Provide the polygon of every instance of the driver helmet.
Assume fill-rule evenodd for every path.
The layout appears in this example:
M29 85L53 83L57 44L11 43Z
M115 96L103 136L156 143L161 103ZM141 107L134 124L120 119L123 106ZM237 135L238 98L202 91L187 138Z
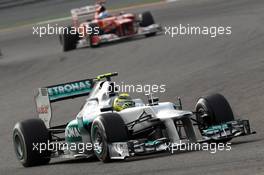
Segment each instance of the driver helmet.
M105 11L100 12L98 17L99 19L103 19L109 17L110 16L108 12L108 11L105 10Z
M115 98L113 104L113 108L115 111L119 111L123 110L127 108L135 107L135 103L129 95L130 94L124 93L122 93L118 95L119 96Z

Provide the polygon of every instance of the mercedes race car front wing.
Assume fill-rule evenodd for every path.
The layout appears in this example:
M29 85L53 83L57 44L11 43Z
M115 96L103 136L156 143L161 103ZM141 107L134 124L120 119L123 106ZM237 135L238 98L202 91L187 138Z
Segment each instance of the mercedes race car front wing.
M167 151L173 153L171 150L176 150L173 148L178 147L176 148L182 147L187 144L194 143L187 139L181 141L181 139L174 143L173 143L167 138L159 138L161 139L153 140L144 139L136 140L132 140L125 142L116 142L108 144L110 152L111 159L124 159L135 156L140 155L144 155L157 152ZM203 136L201 140L197 140L197 144L208 143L217 143L226 142L233 138L243 136L254 134L257 133L254 131L252 132L250 127L249 120L237 120L229 122L219 125L213 126L204 130L202 134ZM187 149L183 151L188 151Z

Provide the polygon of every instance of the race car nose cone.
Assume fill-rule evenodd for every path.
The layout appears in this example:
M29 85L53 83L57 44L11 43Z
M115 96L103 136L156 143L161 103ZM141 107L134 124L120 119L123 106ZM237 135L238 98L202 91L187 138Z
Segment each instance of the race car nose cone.
M181 119L179 118L190 116L192 113L188 111L174 110L163 110L159 112L158 111L157 117L162 120L165 120L171 118L177 118Z

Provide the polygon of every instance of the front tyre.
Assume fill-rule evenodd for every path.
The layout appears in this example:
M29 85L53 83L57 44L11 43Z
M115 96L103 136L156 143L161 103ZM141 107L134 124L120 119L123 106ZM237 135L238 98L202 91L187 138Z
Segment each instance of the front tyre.
M220 94L212 94L212 95L205 97L199 99L197 103L195 108L197 113L196 118L199 123L199 128L201 132L201 134L203 130L215 125L219 125L224 123L229 122L234 120L234 117L233 112L230 105L224 96ZM225 141L228 141L232 139L229 139Z
M41 165L49 163L50 159L51 151L50 153L47 149L40 152L39 147L40 144L45 144L47 148L47 143L50 137L49 133L43 121L39 119L29 119L24 121L23 121L16 124L13 131L13 142L16 155L18 159L24 167L28 167L32 166Z
M205 97L199 99L196 105L197 119L201 120L199 119L202 117L207 117L205 118L204 119L204 123L208 126L216 125L228 122L234 120L234 117L233 112L230 105L224 96L220 94L215 94ZM201 121L203 121L202 118Z
M59 39L62 46L62 48L64 52L76 49L78 41L79 41L79 34L75 31L74 31L72 27L68 27L64 29L63 33L59 35Z
M108 144L115 142L126 142L128 139L128 132L125 124L123 120L118 114L114 113L105 113L107 114L102 114L94 120L91 129L91 138L94 148L94 152L98 159L103 162L109 162L111 161Z

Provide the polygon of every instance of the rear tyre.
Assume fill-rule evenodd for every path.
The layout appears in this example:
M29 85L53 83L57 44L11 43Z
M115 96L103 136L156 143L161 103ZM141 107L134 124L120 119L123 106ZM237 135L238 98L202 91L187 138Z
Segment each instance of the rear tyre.
M114 113L109 113L105 114L102 114L96 119L94 121L91 128L91 139L94 146L94 152L98 159L103 162L109 162L111 161L109 151L108 144L114 142L124 142L128 141L128 132L125 124L123 120L118 114Z
M143 12L145 13L140 14L141 21L140 23L140 27L147 27L153 24L155 24L154 18L153 17L151 13L152 12L146 11L148 12ZM151 33L147 34L144 36L148 37L156 35L156 32Z
M22 164L25 167L48 164L50 160L50 158L51 152L46 149L41 152L39 151L40 144L45 144L45 145L47 149L47 143L50 137L50 135L43 121L39 119L29 119L24 121L23 121L16 124L13 131L13 142L16 155L18 159ZM37 146L38 148L34 147Z
M63 51L68 51L76 49L79 38L79 34L75 31L74 32L72 27L69 27L62 32L64 33L59 35L60 42L62 46Z

